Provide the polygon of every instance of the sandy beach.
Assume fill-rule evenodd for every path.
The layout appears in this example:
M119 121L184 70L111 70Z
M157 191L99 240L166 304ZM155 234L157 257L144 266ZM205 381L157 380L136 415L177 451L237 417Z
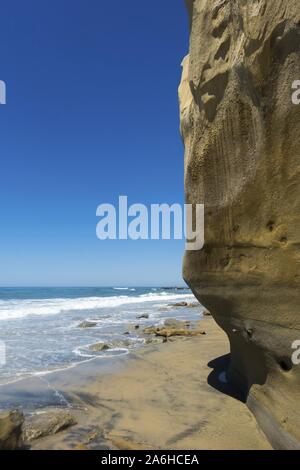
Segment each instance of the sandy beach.
M229 345L226 337L210 316L200 322L206 334L194 337L174 337L164 343L147 345L135 352L120 358L94 360L68 370L33 378L2 387L2 402L12 406L27 405L27 415L31 410L42 414L49 409L68 409L78 424L54 435L34 440L30 443L30 449L128 449L272 449L267 439L259 429L253 416L224 380L224 371L228 359Z

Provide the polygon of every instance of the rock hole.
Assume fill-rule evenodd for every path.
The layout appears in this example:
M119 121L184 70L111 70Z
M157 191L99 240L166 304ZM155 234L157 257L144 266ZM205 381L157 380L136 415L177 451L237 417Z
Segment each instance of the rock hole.
M285 372L289 372L292 368L293 366L291 360L288 358L283 358L279 361L279 365L281 369Z
M269 231L272 232L274 229L275 222L274 221L270 221L266 224L268 225L266 226Z
M225 4L225 0L222 1L217 5L213 8L212 13L212 19L216 19L218 16L220 11L224 5Z
M227 20L223 20L221 23L212 30L212 35L216 38L221 38L224 33L228 25L228 21Z
M230 49L231 40L229 36L229 38L221 44L218 50L215 55L215 60L221 59L225 60Z

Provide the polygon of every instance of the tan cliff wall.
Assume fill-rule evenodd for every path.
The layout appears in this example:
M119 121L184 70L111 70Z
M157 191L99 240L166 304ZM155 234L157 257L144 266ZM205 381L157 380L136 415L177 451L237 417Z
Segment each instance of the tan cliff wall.
M190 48L189 55L184 59L182 80L179 90L181 130L185 146L185 183L186 203L205 203L205 247L200 251L186 251L182 275L197 297L212 313L216 321L227 333L231 346L231 363L227 376L243 392L245 400L275 448L300 448L300 366L292 363L292 343L300 337L300 106L292 103L292 83L300 78L300 0L186 0L191 20Z

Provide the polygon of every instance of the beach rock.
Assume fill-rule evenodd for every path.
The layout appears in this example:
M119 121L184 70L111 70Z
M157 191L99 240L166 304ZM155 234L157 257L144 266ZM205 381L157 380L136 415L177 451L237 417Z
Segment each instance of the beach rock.
M191 325L191 322L189 321L182 321L170 318L171 319L166 319L164 322L164 326L168 328L185 328Z
M157 327L149 327L144 329L144 333L147 334L152 334L158 336L166 337L177 336L194 336L203 335L207 334L203 330L199 329L189 329L185 327L180 328L174 327L168 327L164 326L160 327L159 326Z
M182 329L170 328L158 328L155 334L158 336L168 337L175 336L194 336L205 335L206 333L205 331L201 330Z
M187 307L188 305L188 303L183 301L181 302L174 303L172 304L168 304L169 307Z
M159 327L152 326L144 328L143 333L148 334L155 334L157 330L157 328Z
M89 348L91 351L98 352L104 351L110 348L110 346L109 345L105 343L99 342L100 343L96 343L89 346Z
M181 130L185 146L185 194L187 203L205 205L205 245L201 251L186 250L182 275L198 300L209 309L216 321L228 334L231 350L231 364L227 373L228 380L239 389L274 448L296 449L300 447L300 366L292 362L293 346L300 338L300 107L292 102L292 83L300 78L300 0L258 0L254 1L216 0L186 0L190 16L190 54L184 59L182 79L179 91Z
M82 322L77 326L80 328L91 328L97 326L97 323L96 322L84 321Z
M52 409L46 411L37 413L30 416L26 419L24 427L24 439L26 442L30 442L36 439L55 434L77 424L76 420L69 411L63 410Z
M24 417L23 413L19 410L13 410L6 412L0 412L0 450L14 450L20 448L23 444L22 433L22 429L24 421Z
M148 319L149 318L149 314L142 314L140 315L139 315L135 318L140 319Z

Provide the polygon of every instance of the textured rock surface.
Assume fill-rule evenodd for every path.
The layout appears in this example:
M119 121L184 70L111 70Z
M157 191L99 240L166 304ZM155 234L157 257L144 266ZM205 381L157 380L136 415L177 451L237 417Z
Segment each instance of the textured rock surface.
M24 438L26 442L30 442L33 440L47 436L55 434L77 424L75 419L69 411L62 410L58 409L52 409L35 414L27 418L24 429Z
M300 79L300 0L187 0L191 23L190 52L183 62L183 74L179 92L182 136L185 144L185 187L187 203L205 203L205 245L203 250L186 252L183 270L184 277L197 297L210 311L217 322L228 334L231 346L231 364L227 375L244 393L245 399L274 448L300 448L300 366L292 365L292 342L300 338L300 106L292 105L292 82Z
M13 410L8 412L2 412L0 415L0 450L14 450L19 448L23 445L22 434L22 428L24 421L24 417L22 412L18 410Z

